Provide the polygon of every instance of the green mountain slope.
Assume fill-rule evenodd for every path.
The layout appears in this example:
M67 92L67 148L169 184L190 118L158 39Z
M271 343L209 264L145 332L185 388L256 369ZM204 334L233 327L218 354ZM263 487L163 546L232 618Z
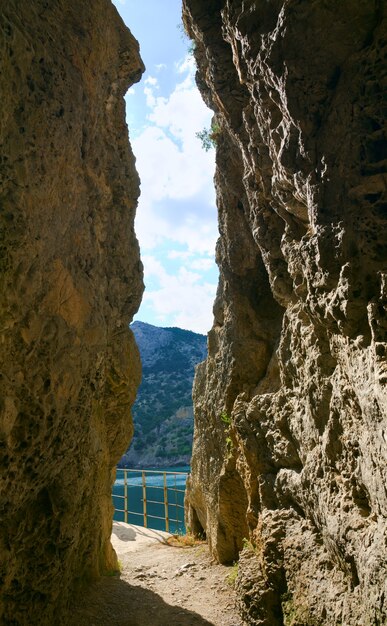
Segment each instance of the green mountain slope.
M191 456L193 429L192 386L195 366L206 358L207 349L206 336L177 328L161 328L137 321L131 325L140 351L143 371L142 380L133 409L133 415L135 427L135 434L130 447L120 462L120 466L135 467L157 467L188 464Z

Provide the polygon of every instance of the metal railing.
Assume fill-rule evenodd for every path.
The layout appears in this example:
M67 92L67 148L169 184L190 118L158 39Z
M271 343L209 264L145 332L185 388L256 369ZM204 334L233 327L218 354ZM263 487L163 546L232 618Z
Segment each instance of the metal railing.
M113 500L115 512L114 517L115 521L122 521L169 532L184 532L184 504L185 484L188 473L182 472L147 470L138 470L122 468L117 468L116 480L113 489Z

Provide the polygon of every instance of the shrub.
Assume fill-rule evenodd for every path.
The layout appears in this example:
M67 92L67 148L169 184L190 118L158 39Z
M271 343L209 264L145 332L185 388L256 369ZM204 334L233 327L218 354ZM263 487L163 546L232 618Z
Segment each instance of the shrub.
M221 132L221 128L218 122L214 118L211 123L211 128L209 129L204 128L203 130L196 133L196 137L200 140L202 144L202 148L207 152L212 148L216 147L217 143L219 137Z

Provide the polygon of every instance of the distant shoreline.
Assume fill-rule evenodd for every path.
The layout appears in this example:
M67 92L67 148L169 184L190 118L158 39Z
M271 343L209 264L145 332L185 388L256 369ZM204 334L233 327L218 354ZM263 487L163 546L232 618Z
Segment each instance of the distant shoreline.
M131 465L130 467L127 465L117 465L117 469L123 469L132 470L136 471L141 472L141 470L153 470L156 472L169 472L178 471L182 472L186 471L188 474L191 470L191 466L187 463L188 464L182 463L176 463L173 465L146 465L148 464L140 465Z

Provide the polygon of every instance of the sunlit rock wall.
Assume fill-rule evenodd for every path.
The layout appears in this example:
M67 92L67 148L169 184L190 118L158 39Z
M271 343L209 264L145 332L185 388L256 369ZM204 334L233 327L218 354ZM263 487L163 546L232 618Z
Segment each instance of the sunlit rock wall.
M112 469L126 448L132 432L130 409L140 377L139 357L128 324L138 307L142 292L142 269L132 223L140 186L128 140L123 95L129 85L140 79L143 68L136 43L109 0L78 1L74 0L6 0L0 9L0 245L1 289L0 312L1 343L0 356L0 624L60 624L67 602L77 585L116 567L116 557L110 545Z
M184 16L187 32L194 41L198 70L197 81L205 100L216 113L211 136L217 145L216 183L220 234L217 250L220 279L214 310L214 325L209 334L209 358L197 371L194 393L196 426L188 500L189 522L194 531L205 530L213 553L221 561L232 562L242 548L237 585L241 611L248 625L317 625L374 626L387 623L386 556L386 453L387 433L386 410L386 311L387 283L386 197L387 167L383 103L386 91L386 4L377 0L184 0Z

